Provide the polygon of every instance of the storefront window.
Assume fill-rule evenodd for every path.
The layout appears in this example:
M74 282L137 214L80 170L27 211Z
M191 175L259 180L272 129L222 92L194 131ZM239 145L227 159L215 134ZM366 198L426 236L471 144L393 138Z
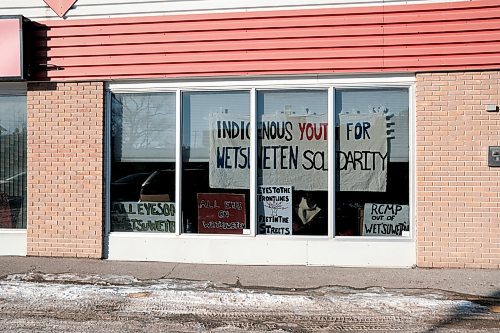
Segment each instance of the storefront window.
M335 100L336 126L336 223L335 228L337 236L410 236L409 211L409 100L407 89L336 89Z
M14 96L12 95L0 95L0 228L26 228L26 194L27 184L26 169L27 117L27 100L25 95Z
M178 161L181 172L180 205L180 233L251 235L254 229L257 235L294 236L327 236L333 228L333 236L377 236L410 237L409 120L409 90L405 88L355 88L335 89L334 104L334 147L328 147L329 94L326 88L298 89L255 89L255 95L248 90L222 91L181 91L180 105L176 105L176 93L128 93L112 94L111 125L111 231L175 232L176 164L176 106L181 108L181 140L182 160ZM255 201L250 198L251 168L250 105L255 105L256 153L256 176ZM334 152L335 168L330 171L334 202L329 201L329 151ZM255 203L255 221L250 221L251 202ZM255 104L251 103L251 96L255 96ZM19 174L14 172L4 179Z
M288 236L297 235L328 235L328 167L327 108L328 93L324 90L286 90L284 91L259 91L257 95L258 146L257 171L258 180L257 199L257 230L259 234Z
M150 232L163 232L171 233L175 232L175 122L176 111L175 93L143 93L139 94L112 94L111 133L111 215L111 231Z
M250 202L249 198L250 160L249 148L250 140L250 94L246 91L233 91L229 92L184 92L182 96L182 147L183 151L182 180L182 208L183 232L188 233L221 234L242 234L247 233L250 227Z

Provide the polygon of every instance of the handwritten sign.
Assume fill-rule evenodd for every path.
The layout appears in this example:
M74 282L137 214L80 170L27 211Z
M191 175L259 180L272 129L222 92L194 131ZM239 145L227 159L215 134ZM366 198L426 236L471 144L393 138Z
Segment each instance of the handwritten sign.
M111 224L113 231L132 231L155 232L166 232L171 233L175 232L175 203L171 202L112 202L111 213Z
M259 234L288 235L292 234L292 186L259 186L257 195L258 213L258 226Z
M339 142L340 148L337 152L337 157L340 182L340 191L361 191L382 192L386 192L387 176L388 151L387 144L387 127L385 115L382 113L374 113L370 114L339 114L340 129L339 134Z
M366 203L364 206L364 215L363 236L409 236L409 205L387 204Z
M296 190L304 190L315 191L327 189L327 152L328 148L327 133L327 115L313 116L300 116L279 114L271 116L265 116L258 124L258 135L257 163L259 170L259 183L270 184L288 184L293 183ZM250 149L249 118L244 116L238 116L223 114L210 114L210 141L209 182L211 188L249 188Z
M198 218L198 233L226 234L242 234L246 224L245 194L204 193L197 194Z

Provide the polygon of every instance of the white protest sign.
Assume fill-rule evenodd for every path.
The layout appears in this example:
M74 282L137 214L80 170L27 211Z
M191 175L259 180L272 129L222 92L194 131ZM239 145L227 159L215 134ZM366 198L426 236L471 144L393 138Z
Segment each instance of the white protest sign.
M175 233L175 202L113 202L111 209L111 224L113 231L133 231L164 232Z
M386 192L388 155L387 142L387 127L385 115L382 113L374 113L370 114L339 114L340 129L339 134L339 149L337 153L338 164L340 183L340 191L361 191Z
M364 219L362 235L365 236L409 236L409 205L387 204L366 203L364 206Z
M258 226L259 234L267 234L292 235L292 186L259 186L258 189L257 199L258 205Z
M265 116L258 125L258 133L259 143L257 149L257 160L259 183L266 184L293 184L295 190L302 190L315 191L327 189L327 154L328 150L327 131L327 119L325 115L317 116L301 116L278 114L271 116ZM238 116L223 114L210 114L210 148L209 171L209 183L211 188L249 188L250 151L249 146L249 118L244 116Z

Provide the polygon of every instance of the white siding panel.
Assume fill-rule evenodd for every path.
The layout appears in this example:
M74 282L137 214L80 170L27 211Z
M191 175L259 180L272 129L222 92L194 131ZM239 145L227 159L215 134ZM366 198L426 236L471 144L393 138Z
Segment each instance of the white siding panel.
M46 5L43 0L20 0L16 1L0 1L0 16L5 15L22 15L31 19L37 20L40 19L53 19L58 17L50 7Z
M136 16L151 16L183 14L250 11L317 8L363 6L428 3L466 1L464 0L353 0L277 0L272 1L266 0L147 0L109 0L105 1L95 0L78 0L66 15L65 19L102 18ZM22 15L36 21L51 19L61 19L41 0L20 0L18 1L3 1L0 5L0 15Z

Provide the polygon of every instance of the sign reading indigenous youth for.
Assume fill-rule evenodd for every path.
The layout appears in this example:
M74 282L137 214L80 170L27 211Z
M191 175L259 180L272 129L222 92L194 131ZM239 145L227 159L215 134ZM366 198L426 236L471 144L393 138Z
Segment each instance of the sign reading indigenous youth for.
M327 119L325 115L315 116L300 116L279 114L264 117L258 125L258 132L257 165L259 169L259 183L268 184L294 184L294 190L318 191L327 189L327 153L328 149L327 132ZM223 114L210 114L210 143L209 178L210 188L249 188L250 151L249 144L250 140L249 117Z
M373 113L369 114L339 114L340 129L339 134L339 150L337 154L340 183L340 191L361 191L382 192L386 192L388 155L387 140L387 127L385 115L382 113Z
M288 235L292 234L292 186L259 186L257 195L258 209L258 222L259 234Z
M362 234L365 236L409 236L409 205L387 204L366 203L364 206L364 217L363 230Z
M111 224L114 231L134 231L157 232L167 232L171 233L175 232L175 203L171 202L113 202L111 212Z
M226 234L242 234L246 224L245 194L205 193L197 193L198 219L198 233Z

